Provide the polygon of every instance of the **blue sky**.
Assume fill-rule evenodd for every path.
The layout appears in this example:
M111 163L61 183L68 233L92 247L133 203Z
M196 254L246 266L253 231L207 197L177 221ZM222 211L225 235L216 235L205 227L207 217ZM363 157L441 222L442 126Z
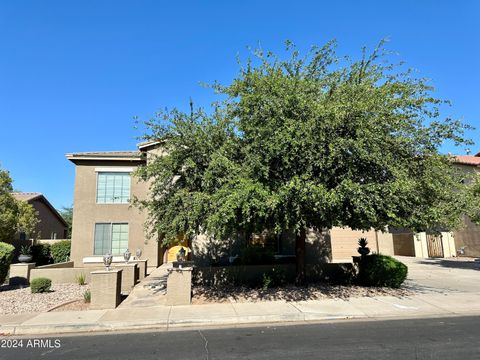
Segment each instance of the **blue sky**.
M480 128L479 86L480 82L480 2L472 0L454 1L258 1L148 1L142 0L120 1L63 1L0 1L0 166L10 171L17 190L43 192L55 207L69 206L73 202L74 166L65 159L65 153L72 152L134 149L141 131L134 129L133 115L144 119L164 106L186 108L190 96L197 104L206 105L215 99L212 92L200 86L200 82L229 82L237 72L236 55L247 56L246 47L261 44L262 48L278 51L282 50L284 41L289 38L302 49L336 38L339 42L338 53L356 55L363 45L373 47L381 38L390 37L388 48L399 52L398 59L420 70L420 75L432 78L439 97L450 99L454 105L444 113ZM472 150L480 150L480 130L475 130L469 134L478 144ZM456 151L446 146L443 151Z

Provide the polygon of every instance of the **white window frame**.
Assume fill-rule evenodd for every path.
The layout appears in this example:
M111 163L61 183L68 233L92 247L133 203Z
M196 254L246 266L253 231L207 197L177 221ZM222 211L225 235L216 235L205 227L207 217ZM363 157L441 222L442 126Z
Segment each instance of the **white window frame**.
M113 255L121 255L127 249L120 249L120 252L117 254L113 254L112 251L112 244L113 238L112 240L113 230L113 225L127 225L127 247L128 249L130 238L130 226L128 222L97 222L94 224L93 233L93 252L94 256L101 256L106 254L95 254L95 238L97 225L109 225L110 229L109 231L110 235L110 240L109 249L106 251L109 252Z
M131 195L132 180L131 173L132 168L95 168L96 176L95 199L95 203L99 205L130 205ZM115 174L115 173L127 175L129 176L129 180L130 182L128 192L128 202L98 202L99 179L99 175L104 174Z

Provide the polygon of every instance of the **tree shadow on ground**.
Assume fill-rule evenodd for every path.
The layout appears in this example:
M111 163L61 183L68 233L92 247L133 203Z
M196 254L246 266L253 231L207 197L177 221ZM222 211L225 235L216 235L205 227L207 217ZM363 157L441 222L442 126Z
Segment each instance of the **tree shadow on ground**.
M15 290L23 288L29 287L29 285L9 285L7 282L6 284L0 285L0 292L6 291Z
M445 295L453 293L460 293L460 291L458 290L445 288L441 288L424 285L421 285L417 283L413 280L407 280L401 287L415 294L443 294Z
M433 259L420 261L419 264L425 265L438 266L449 268L465 269L476 270L480 270L480 258L473 260L460 260L438 259Z
M264 289L260 288L236 287L223 287L195 286L193 289L193 298L196 303L233 302L283 301L294 302L312 300L341 299L345 300L352 297L363 297L386 296L404 297L412 294L411 291L405 288L396 289L388 288L364 287L353 285L334 285L324 283L320 284L313 284L306 287L298 287L291 285L281 287Z

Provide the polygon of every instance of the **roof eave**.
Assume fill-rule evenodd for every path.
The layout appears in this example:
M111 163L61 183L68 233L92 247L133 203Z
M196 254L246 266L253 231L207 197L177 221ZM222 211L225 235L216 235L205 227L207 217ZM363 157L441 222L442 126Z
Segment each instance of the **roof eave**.
M79 160L96 161L143 161L143 160L142 156L103 156L93 155L89 156L89 155L67 154L66 153L66 158L71 161L74 162Z
M147 141L137 144L137 148L141 151L144 151L149 148L154 147L162 143L164 141L162 140L149 140L151 141Z

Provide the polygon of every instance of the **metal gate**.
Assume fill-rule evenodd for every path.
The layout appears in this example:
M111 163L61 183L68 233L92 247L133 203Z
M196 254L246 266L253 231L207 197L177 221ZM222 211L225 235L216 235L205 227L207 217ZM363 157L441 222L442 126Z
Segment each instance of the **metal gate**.
M427 234L426 237L427 242L428 256L431 257L444 257L442 242L442 236L440 235Z

